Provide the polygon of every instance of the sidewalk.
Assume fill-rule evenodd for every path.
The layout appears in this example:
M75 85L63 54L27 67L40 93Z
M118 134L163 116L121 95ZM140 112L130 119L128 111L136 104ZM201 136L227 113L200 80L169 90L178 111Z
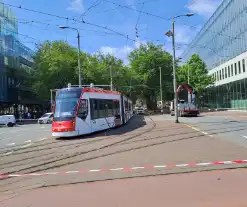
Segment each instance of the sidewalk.
M160 207L164 206L183 207L215 207L222 206L226 207L239 206L245 206L246 202L246 193L247 189L246 170L237 169L239 170L219 171L205 172L177 175L161 176L141 178L117 180L64 186L39 189L28 192L9 200L0 203L0 206L7 207L11 207L15 206L22 207L33 206L37 207L50 206L68 207L66 206L85 206L96 207L100 206L115 207L115 206L122 207L135 207L139 206L146 207L155 206Z

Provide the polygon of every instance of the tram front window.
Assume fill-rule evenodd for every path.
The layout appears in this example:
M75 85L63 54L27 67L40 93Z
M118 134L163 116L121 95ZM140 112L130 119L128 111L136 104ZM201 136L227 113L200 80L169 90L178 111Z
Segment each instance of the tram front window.
M78 99L64 99L62 100L57 100L56 103L55 111L54 116L54 121L64 121L71 120L75 117L76 113L76 111L78 103Z

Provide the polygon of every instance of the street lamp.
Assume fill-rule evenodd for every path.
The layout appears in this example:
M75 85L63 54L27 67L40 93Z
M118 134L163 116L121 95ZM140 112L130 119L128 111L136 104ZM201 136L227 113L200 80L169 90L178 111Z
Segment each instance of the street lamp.
M175 118L175 123L179 123L178 118L178 104L177 89L176 72L176 65L175 60L176 62L175 51L175 19L179 18L180 17L185 16L190 17L194 15L193 13L186 13L188 14L179 15L172 18L172 31L169 30L165 35L169 37L173 36L172 37L173 53L173 78L174 94L174 102Z
M61 26L58 28L63 29L69 29L76 30L77 32L78 46L78 66L79 80L79 87L81 87L81 69L80 54L80 34L78 29L72 27L66 26Z

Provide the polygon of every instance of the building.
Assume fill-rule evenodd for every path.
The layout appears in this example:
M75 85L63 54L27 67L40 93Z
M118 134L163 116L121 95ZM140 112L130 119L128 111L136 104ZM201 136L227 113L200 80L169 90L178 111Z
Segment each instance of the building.
M198 54L206 64L209 70L209 74L214 76L216 80L214 86L209 88L205 96L210 107L217 108L222 108L247 109L247 63L247 0L224 0L223 1L195 38L190 44L188 48L184 51L181 57L186 60L188 60L192 54Z
M32 89L28 83L31 77L29 72L32 70L33 60L33 51L21 43L18 39L18 22L16 17L14 13L7 7L0 3L0 114L14 114L18 117L22 114L35 111L40 111L41 109L42 101L38 100Z

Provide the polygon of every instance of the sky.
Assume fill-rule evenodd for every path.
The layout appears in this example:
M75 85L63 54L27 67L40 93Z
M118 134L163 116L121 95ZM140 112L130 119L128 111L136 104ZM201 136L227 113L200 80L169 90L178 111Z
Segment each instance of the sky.
M29 47L34 49L36 44L40 44L46 40L64 40L73 46L77 47L76 31L68 29L60 29L59 26L69 26L79 29L81 40L81 50L93 54L99 51L106 54L109 53L123 60L125 64L128 64L127 56L133 49L138 48L141 43L144 44L149 41L153 41L156 44L162 44L169 53L172 50L171 39L164 34L171 29L171 17L175 16L179 14L194 13L195 15L191 17L182 17L176 20L175 27L176 55L179 56L200 30L223 0L40 0L2 0L2 2L9 5L8 7L12 9L18 18L19 28L18 32L20 40ZM41 13L33 12L29 10L35 10ZM50 15L40 14L45 13Z

